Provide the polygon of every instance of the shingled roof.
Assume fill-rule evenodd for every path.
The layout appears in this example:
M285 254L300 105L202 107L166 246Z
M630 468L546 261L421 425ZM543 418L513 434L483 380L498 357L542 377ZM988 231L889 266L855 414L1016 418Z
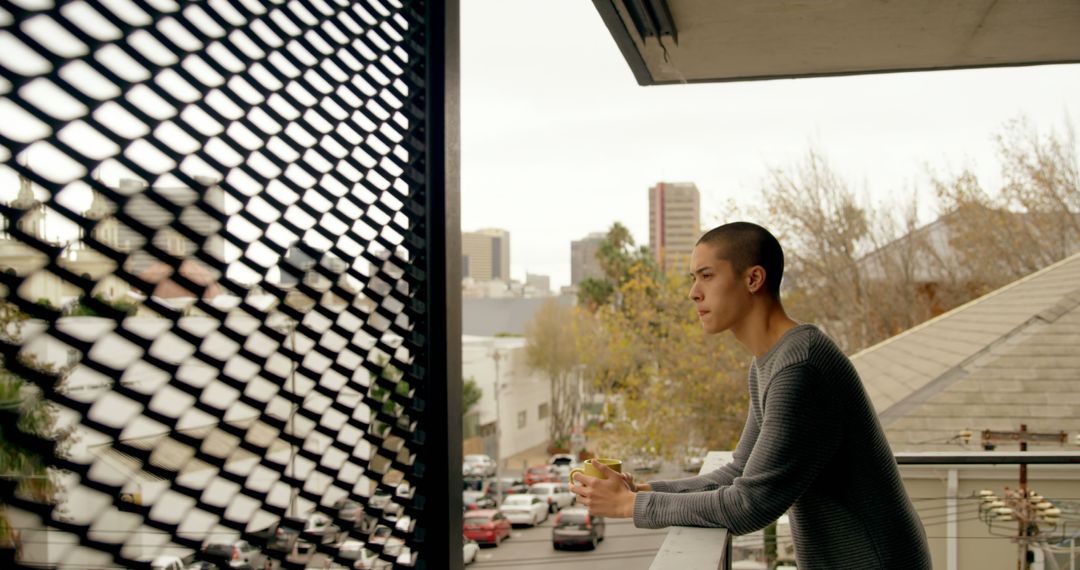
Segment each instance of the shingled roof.
M1026 423L1030 431L1080 433L1080 254L1074 255L852 356L895 451L957 450L956 434L965 428L976 433L969 446L978 447L978 433L984 429L1013 430Z

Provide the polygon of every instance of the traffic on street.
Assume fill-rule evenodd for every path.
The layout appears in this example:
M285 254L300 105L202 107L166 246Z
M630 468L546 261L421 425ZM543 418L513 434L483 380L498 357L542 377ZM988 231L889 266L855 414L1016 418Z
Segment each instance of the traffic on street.
M631 519L606 519L589 515L588 510L577 504L568 488L570 468L581 465L569 456L553 456L546 465L538 465L495 473L495 465L484 456L469 456L464 467L466 489L463 493L465 508L463 525L466 538L476 541L479 548L468 568L487 569L548 569L633 570L648 569L667 535L666 529L636 529ZM635 477L640 480L683 477L687 475L679 465L668 465L657 461L633 470Z

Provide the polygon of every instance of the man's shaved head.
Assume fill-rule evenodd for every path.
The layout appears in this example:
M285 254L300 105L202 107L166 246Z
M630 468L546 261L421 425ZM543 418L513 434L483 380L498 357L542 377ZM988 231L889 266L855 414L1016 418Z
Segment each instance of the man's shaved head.
M773 298L779 300L779 292L784 269L784 258L783 251L777 239L765 228L749 222L733 222L713 228L700 237L696 244L704 244L714 247L718 258L727 260L737 274L741 274L747 269L754 266L760 266L765 270L767 290Z

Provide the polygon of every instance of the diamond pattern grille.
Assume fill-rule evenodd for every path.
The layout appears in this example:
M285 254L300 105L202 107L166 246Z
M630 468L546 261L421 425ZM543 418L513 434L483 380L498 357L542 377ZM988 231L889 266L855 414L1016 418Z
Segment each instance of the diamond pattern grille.
M96 2L4 2L0 8L0 214L0 289L3 293L0 395L0 499L4 506L0 545L9 563L79 568L144 567L156 556L192 557L208 544L245 540L264 549L252 566L327 567L375 557L400 567L415 564L423 541L414 519L424 505L417 488L424 416L417 390L425 384L426 274L417 261L428 247L417 227L426 223L424 6L394 0L269 2L226 0L194 3L159 0L116 0Z

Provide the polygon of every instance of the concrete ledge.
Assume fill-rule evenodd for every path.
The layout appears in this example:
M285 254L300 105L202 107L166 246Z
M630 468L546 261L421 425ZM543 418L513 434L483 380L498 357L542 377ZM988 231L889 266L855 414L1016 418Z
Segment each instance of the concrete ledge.
M664 542L650 566L650 570L688 570L692 569L725 570L730 568L730 532L725 528L671 527Z
M731 563L731 535L726 528L671 527L649 570L729 570ZM706 455L699 473L711 472L732 461L732 451L710 451Z

